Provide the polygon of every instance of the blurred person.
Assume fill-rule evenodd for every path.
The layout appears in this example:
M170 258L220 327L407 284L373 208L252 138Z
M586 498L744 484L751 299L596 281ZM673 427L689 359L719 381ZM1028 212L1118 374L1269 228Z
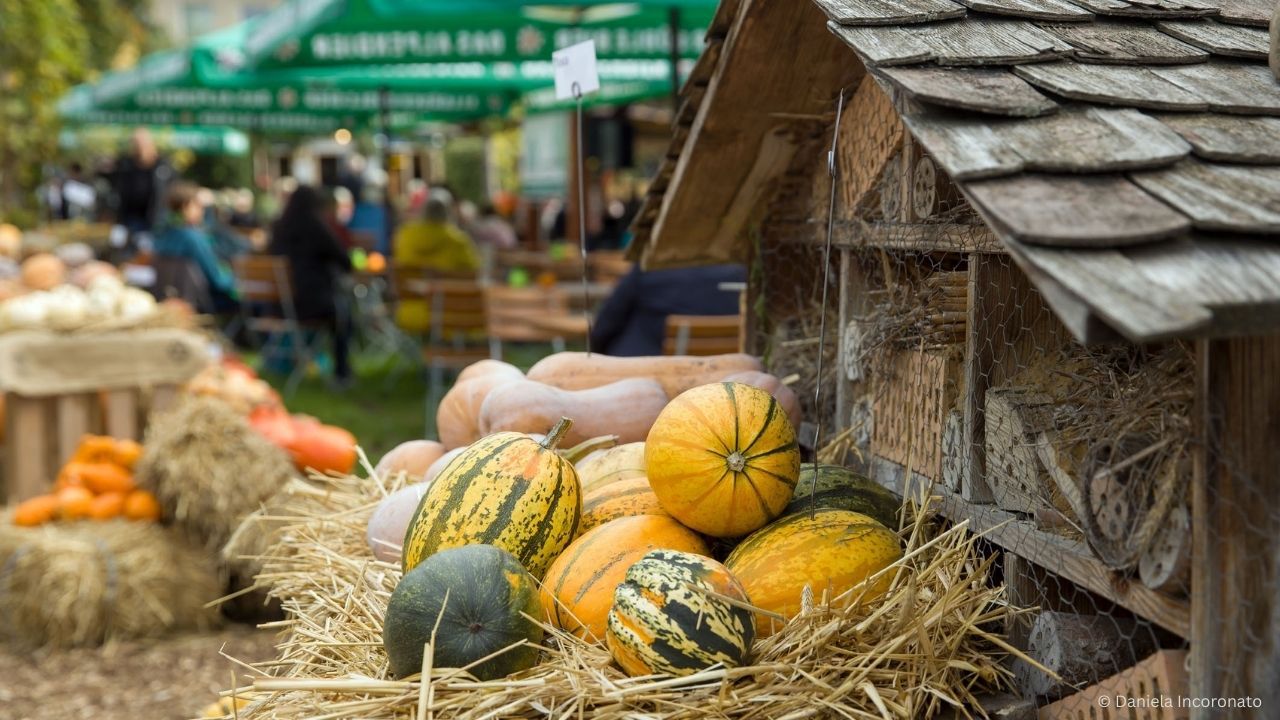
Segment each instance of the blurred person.
M326 225L337 239L344 251L350 252L355 246L353 235L346 225L342 218L340 193L350 197L350 193L344 188L339 187L321 190L321 213Z
M97 192L93 185L88 182L83 173L83 166L78 162L72 162L68 167L67 176L62 185L61 191L64 217L74 220L93 220L96 214Z
M247 187L229 192L231 196L230 207L231 211L228 220L228 224L236 228L242 228L255 229L261 227L261 221L255 207L256 203L253 191Z
M130 142L130 152L118 160L110 174L114 192L117 199L117 223L122 225L132 233L150 232L160 224L162 214L166 207L166 198L169 187L175 179L175 172L159 154L150 131L140 126L133 132Z
M404 224L395 235L393 258L396 267L454 274L475 273L481 268L481 260L470 238L454 223L450 212L452 197L445 191L436 188L430 195L424 207L422 215ZM397 323L403 328L416 331L426 331L429 327L429 313L426 302L419 300L407 300L400 303L397 312Z
M362 196L367 179L368 167L368 161L362 154L350 154L338 174L337 185L348 190L352 196L358 198Z
M469 233L477 245L498 250L513 249L517 247L518 241L515 231L507 220L500 214L494 205L486 205L479 211L477 219L470 225Z
M205 280L212 307L199 307L199 311L207 313L226 313L234 311L236 307L233 276L214 251L214 241L205 228L205 209L196 186L182 181L171 186L166 200L169 215L154 238L153 253L157 259L168 258L180 259L195 265Z
M302 185L297 188L288 199L279 219L272 225L269 252L289 258L294 303L299 319L305 322L327 322L332 330L335 379L344 386L353 381L348 352L351 333L350 318L338 292L340 278L352 271L351 259L326 223L323 213L324 200L321 192L310 186Z
M353 195L357 199L347 226L354 234L366 234L373 238L375 250L385 255L390 255L391 238L389 236L389 223L382 188L369 183L363 190L363 195Z
M720 265L666 270L642 271L637 264L619 283L598 313L591 334L591 349L607 355L620 356L650 356L663 354L667 317L671 315L735 315L739 313L739 294L719 290L719 283L746 282L746 269L740 265Z

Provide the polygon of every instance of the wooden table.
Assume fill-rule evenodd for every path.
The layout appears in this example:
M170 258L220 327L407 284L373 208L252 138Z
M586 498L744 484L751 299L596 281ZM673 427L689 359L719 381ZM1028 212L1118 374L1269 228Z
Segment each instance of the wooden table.
M532 316L527 319L528 323L537 328L564 338L585 338L589 330L589 322L586 316L577 314L569 315L546 315Z

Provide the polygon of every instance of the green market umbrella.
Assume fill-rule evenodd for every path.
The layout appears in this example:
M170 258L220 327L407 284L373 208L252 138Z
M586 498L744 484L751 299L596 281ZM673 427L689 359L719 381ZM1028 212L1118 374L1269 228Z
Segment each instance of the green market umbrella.
M548 60L553 50L593 38L600 59L670 59L672 9L678 13L680 56L695 59L703 45L703 36L717 5L716 1L672 0L623 3L587 3L481 0L293 0L263 15L244 39L245 62L255 69L394 63Z

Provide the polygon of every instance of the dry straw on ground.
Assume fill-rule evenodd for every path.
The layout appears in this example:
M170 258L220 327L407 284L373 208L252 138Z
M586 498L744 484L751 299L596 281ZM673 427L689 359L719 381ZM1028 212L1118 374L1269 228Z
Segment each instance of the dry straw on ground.
M172 530L152 523L122 521L52 524L37 528L14 528L7 519L0 521L0 638L26 647L69 647L98 645L109 640L158 637L180 630L202 630L217 624L217 613L206 607L223 589L213 558L205 551L188 544Z
M294 476L292 465L286 455L251 428L244 418L220 401L209 398L188 398L172 411L152 419L145 442L144 455L137 472L139 484L155 493L163 508L165 517L190 537L213 550L221 549L244 518L256 510Z
M253 668L243 686L227 692L254 701L238 718L371 718L652 717L794 718L840 716L855 718L925 718L954 706L974 706L974 696L1006 686L1010 676L1000 663L1008 650L999 632L1010 613L1002 590L990 582L991 559L983 560L963 525L930 537L931 525L923 518L903 531L908 555L890 571L896 578L888 596L859 610L812 607L774 636L757 642L754 665L730 670L715 668L688 678L628 678L612 665L605 649L550 630L541 665L502 681L478 683L460 671L425 667L429 681L390 678L381 640L383 612L400 575L398 567L374 560L365 544L365 522L378 500L396 488L381 479L333 478L293 484L286 490L285 513L297 521L283 531L260 576L283 601L291 619L284 623L280 658Z

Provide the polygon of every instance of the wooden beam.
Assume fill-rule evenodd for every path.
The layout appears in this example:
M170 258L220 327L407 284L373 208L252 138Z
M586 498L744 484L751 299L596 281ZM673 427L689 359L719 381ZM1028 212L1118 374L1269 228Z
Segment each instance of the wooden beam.
M1198 349L1198 419L1204 440L1196 459L1192 493L1193 512L1191 673L1192 697L1260 697L1261 708L1233 713L1231 717L1270 718L1280 704L1280 601L1277 597L1280 518L1275 499L1280 491L1280 444L1275 441L1280 435L1280 335L1199 342ZM1195 709L1191 718L1218 717L1218 710Z
M823 14L812 2L772 2L745 0L724 42L720 64L692 126L654 227L644 260L647 268L742 259L746 225L771 181L786 170L796 147L784 131L788 122L777 115L820 115L829 112L840 88L854 84L866 71L848 49L827 31Z

